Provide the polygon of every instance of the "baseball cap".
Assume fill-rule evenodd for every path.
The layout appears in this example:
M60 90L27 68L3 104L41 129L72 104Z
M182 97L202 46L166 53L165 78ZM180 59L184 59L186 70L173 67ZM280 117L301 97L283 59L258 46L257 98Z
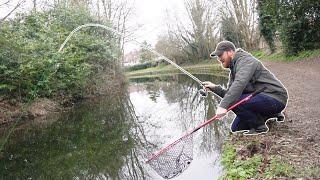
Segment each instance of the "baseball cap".
M222 55L224 51L229 51L231 50L235 51L235 46L232 42L228 41L221 41L221 43L220 41L216 47L215 51L210 54L210 57L213 58L217 56L218 56Z

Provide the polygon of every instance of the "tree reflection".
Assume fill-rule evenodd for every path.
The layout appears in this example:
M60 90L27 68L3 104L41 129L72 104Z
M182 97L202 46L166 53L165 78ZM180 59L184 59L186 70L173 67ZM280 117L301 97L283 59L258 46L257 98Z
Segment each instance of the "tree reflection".
M145 90L150 91L152 88L153 91L158 90L158 93L162 92L164 95L168 103L178 103L180 107L179 118L177 118L180 128L184 131L190 130L190 128L194 127L204 121L209 119L214 116L216 108L220 101L220 97L213 94L209 94L208 98L201 98L198 93L199 85L187 76L179 74L180 75L175 75L165 78L161 78L157 77L156 80L152 78L148 78L149 85L149 87ZM223 140L228 132L229 128L226 122L232 120L232 115L229 116L214 122L207 126L201 129L200 148L201 151L209 152L215 149L220 151L222 144ZM226 86L227 79L221 76L203 75L195 75L203 81L209 81Z
M61 118L47 127L39 127L34 125L18 131L13 135L3 151L0 164L0 173L2 178L9 179L93 179L97 178L116 179L144 179L148 176L144 171L141 164L142 151L140 152L141 147L149 148L153 145L147 142L142 128L138 121L129 98L125 91L118 94L101 98L85 103L76 108L72 111L64 114Z

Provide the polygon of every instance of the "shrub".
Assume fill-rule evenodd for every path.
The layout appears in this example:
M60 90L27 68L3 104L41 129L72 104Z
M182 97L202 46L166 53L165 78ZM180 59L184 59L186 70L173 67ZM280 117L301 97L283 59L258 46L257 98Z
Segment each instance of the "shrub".
M67 96L72 97L77 96L83 96L86 88L94 84L98 75L102 73L106 74L111 73L110 69L116 70L119 66L117 60L118 44L112 39L112 35L102 30L90 28L79 31L68 43L62 53L57 53L60 45L73 29L83 24L90 22L94 22L94 18L90 15L88 11L81 9L67 9L58 7L44 12L32 12L29 14L21 14L12 20L4 22L0 30L1 35L0 40L0 58L1 62L0 69L0 74L1 80L0 87L0 91L8 97L21 97L21 99L32 99L38 97L44 97Z

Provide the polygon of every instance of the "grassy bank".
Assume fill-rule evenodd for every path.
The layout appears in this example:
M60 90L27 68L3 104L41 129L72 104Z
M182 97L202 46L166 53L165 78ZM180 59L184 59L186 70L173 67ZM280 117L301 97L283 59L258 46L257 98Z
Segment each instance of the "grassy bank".
M317 164L309 165L298 164L294 159L285 158L282 153L278 153L281 151L291 154L293 150L276 142L273 137L267 136L253 136L232 135L225 143L222 151L221 162L224 168L224 174L218 179L295 179L299 178L314 179L319 179L320 168Z
M128 78L147 77L170 74L176 74L181 73L181 71L175 67L171 65L166 65L164 66L159 66L133 71L127 72L126 75ZM186 70L192 74L220 74L223 76L227 76L228 72L225 69L221 68L220 64L216 63L208 62L204 62L200 64L188 65L182 65L181 67Z
M220 179L267 179L288 178L292 177L294 170L293 166L284 162L276 155L270 155L271 146L266 142L261 142L256 140L244 142L240 141L235 142L231 140L225 143L223 150L221 162L225 169L224 174Z
M264 51L260 50L261 51L255 51L251 52L252 55L261 60L279 61L297 61L302 60L308 58L320 57L320 49L316 49L316 50L303 51L298 54L295 56L285 56L283 52L282 51L278 51L278 52L272 54L268 54Z

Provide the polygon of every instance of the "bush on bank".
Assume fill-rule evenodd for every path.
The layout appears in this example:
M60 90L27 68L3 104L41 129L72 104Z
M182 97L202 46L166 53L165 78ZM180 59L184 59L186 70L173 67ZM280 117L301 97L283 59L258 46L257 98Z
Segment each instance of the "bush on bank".
M17 98L22 101L31 100L40 97L66 97L73 98L82 97L94 92L96 88L92 88L102 82L107 83L119 72L119 49L118 44L112 34L101 29L89 27L81 30L76 33L66 45L61 53L57 52L61 44L73 29L83 24L95 22L94 17L90 15L88 11L84 9L66 8L57 7L44 12L32 12L28 14L20 14L14 19L3 22L0 28L0 80L0 91L3 98Z

